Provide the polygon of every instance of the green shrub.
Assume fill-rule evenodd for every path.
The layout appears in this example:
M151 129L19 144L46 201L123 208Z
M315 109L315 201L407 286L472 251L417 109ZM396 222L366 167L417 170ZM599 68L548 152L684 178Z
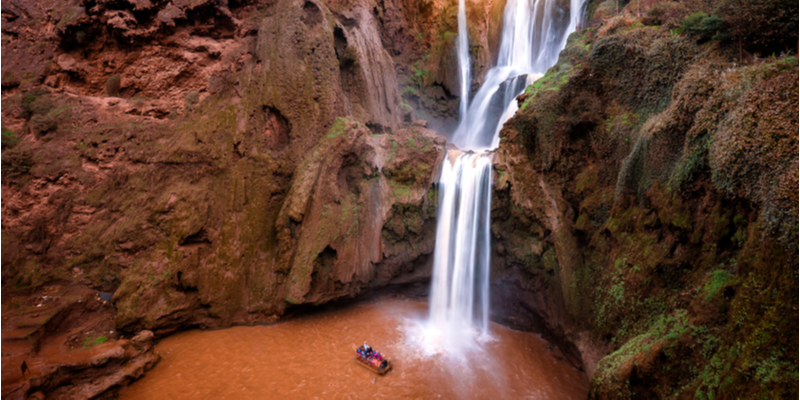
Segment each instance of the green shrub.
M705 298L708 302L714 298L721 288L722 288L734 277L726 270L715 270L711 275L711 280L705 285L706 294Z
M56 106L52 98L45 89L38 88L23 94L20 105L21 109L20 117L24 119L29 119L36 114L46 114Z
M51 108L48 112L44 113L37 112L30 118L29 125L34 132L35 133L41 135L51 132L56 131L63 120L67 118L72 106L68 104L64 104L56 108ZM55 102L51 102L52 105L55 105Z
M121 76L117 74L118 75L113 75L107 79L105 86L105 93L106 97L119 97L121 88Z
M416 86L421 89L426 83L431 75L430 71L425 68L420 66L420 62L418 60L412 67L413 77L413 81Z
M722 19L715 15L708 15L703 12L697 12L688 16L682 21L681 26L682 32L701 42L707 41L713 39L717 40L729 37L727 33L722 31L724 23Z
M199 103L199 93L196 91L192 91L188 93L187 93L185 97L185 110L189 111L193 110L194 106Z
M681 26L682 31L687 34L691 32L698 31L702 29L702 21L709 16L703 12L698 12L689 15L682 21Z
M2 150L13 148L19 142L19 138L17 138L15 132L3 126L2 127Z
M419 96L419 93L417 89L416 89L412 86L405 86L402 91L402 96Z

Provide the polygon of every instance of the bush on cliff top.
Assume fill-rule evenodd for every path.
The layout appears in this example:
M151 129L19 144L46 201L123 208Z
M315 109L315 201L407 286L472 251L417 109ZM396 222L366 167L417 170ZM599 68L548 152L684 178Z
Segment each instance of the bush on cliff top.
M34 133L39 134L45 134L52 131L56 130L58 126L58 122L56 118L49 115L45 115L37 114L32 117L30 121L30 126Z
M721 39L726 38L730 35L724 32L720 32L723 27L723 20L719 17L715 15L710 15L710 16L703 12L698 12L690 15L683 20L681 24L681 28L683 32L691 36L701 42L707 41L713 39Z

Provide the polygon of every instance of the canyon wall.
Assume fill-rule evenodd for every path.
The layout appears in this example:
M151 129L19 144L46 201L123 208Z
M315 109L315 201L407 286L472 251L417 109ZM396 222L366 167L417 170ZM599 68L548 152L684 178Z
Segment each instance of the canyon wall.
M74 393L98 393L130 381L155 362L151 351L136 359L122 336L161 337L179 329L268 322L333 301L352 299L388 287L425 287L430 278L438 199L432 185L446 145L443 137L456 121L459 91L455 45L457 2L436 0L143 1L104 2L11 0L3 4L2 286L3 314L4 348L14 349L3 365L36 356L42 346L115 352L101 390L90 385L99 372L87 372ZM592 397L724 396L797 396L797 58L781 56L756 58L753 48L785 45L760 35L737 48L731 38L713 40L675 31L696 6L683 2L628 4L619 17L609 1L590 3L584 29L572 35L556 66L518 98L520 110L504 127L496 154L492 222L492 307L496 320L541 332L592 379ZM467 2L474 92L496 58L504 1ZM59 379L26 380L24 373L4 378L3 395L22 398L36 391L67 393L64 368L41 374ZM93 348L105 330L111 343ZM116 374L126 364L136 373Z
M691 396L699 398L758 397L793 397L797 395L798 197L797 187L798 67L797 57L774 57L738 64L735 52L717 43L700 45L696 40L630 17L616 17L599 27L573 33L557 64L517 98L521 109L504 127L496 157L496 175L492 217L494 303L507 322L539 329L565 344L572 359L580 360L591 380L591 398Z
M53 279L81 279L100 290L114 292L117 328L124 330L153 329L158 335L188 325L216 326L274 320L293 304L319 303L385 284L417 265L433 250L430 229L437 207L429 206L428 191L444 142L422 124L411 124L409 112L401 109L398 80L390 54L382 47L378 23L366 3L335 4L332 12L325 3L283 1L267 4L128 4L117 10L101 4L71 17L56 18L57 54L42 53L56 61L31 82L4 82L4 127L14 135L3 155L3 282L18 287L36 286ZM4 30L31 28L25 9L11 8L17 17Z
M413 37L400 4L359 1L346 3L284 0L269 2L10 2L3 4L2 280L4 292L4 347L15 348L4 361L4 371L3 396L26 398L32 392L59 393L70 381L47 378L64 367L63 360L43 358L42 342L66 352L74 350L89 358L97 344L145 332L157 338L189 326L206 328L277 321L292 310L365 295L382 287L420 285L430 277L437 204L431 186L446 141L413 117L411 108L401 99L402 66L415 59L410 44ZM100 392L131 380L110 367L92 374L114 376ZM92 303L80 323L72 319L67 302ZM25 361L48 365L27 375L18 365ZM72 397L87 393L89 382L76 379Z

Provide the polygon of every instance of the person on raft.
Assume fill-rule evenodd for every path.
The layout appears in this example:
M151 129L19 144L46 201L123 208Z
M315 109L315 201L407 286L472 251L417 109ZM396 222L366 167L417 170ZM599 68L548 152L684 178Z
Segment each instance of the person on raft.
M367 343L363 343L365 344L356 351L363 357L368 358L372 358L374 354L373 350Z
M386 369L388 365L388 360L384 359L384 356L379 352L374 350L365 342L364 345L358 348L357 352L364 362L369 364L381 370Z

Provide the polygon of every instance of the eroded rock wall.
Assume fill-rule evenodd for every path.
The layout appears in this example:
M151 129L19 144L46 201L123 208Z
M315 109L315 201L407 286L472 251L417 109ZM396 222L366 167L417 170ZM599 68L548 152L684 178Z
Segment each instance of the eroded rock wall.
M2 281L4 319L4 370L21 372L3 380L3 395L13 399L44 395L67 398L94 397L137 378L159 360L148 343L145 349L122 338L148 328L160 337L180 329L278 321L293 307L312 306L362 295L387 286L419 285L430 277L436 210L432 179L445 142L421 122L412 123L409 107L401 108L395 60L412 59L405 16L389 3L279 0L270 2L73 2L68 5L21 1L3 5ZM83 292L93 311L74 321L58 310L75 300L59 293ZM88 364L64 361L58 354L72 350L78 342L80 357L103 357ZM9 332L35 332L34 336L5 335ZM19 369L26 359L33 370Z
M797 58L788 57L768 59L741 66L725 47L699 46L691 37L677 36L665 28L641 26L632 18L618 18L572 35L556 66L518 98L521 110L504 126L497 156L492 218L494 304L509 323L536 328L564 341L567 355L580 361L591 379L591 398L690 396L700 398L779 396L797 396L797 377L782 371L796 371L797 292Z
M270 1L192 2L8 3L3 12L4 53L3 107L4 125L3 178L3 284L32 288L52 279L79 280L98 289L115 293L117 327L126 330L153 329L158 336L189 325L218 326L278 319L289 305L326 302L370 288L425 279L413 265L428 265L435 207L428 193L442 142L422 125L411 125L412 108L399 95L413 64L425 71L421 86L433 84L432 75L447 76L454 66L427 55L421 65L419 47L440 49L455 28L456 3L284 0ZM488 65L486 4L469 3L470 33L477 64ZM335 214L352 225L345 230L328 216ZM433 75L425 67L436 64L442 67ZM344 177L329 175L340 168Z
M428 193L443 141L421 123L411 124L409 110L402 111L392 55L406 57L403 13L377 13L389 5L358 1L345 4L285 0L270 2L139 2L93 3L75 2L67 12L49 5L20 2L4 6L3 29L12 66L18 47L37 37L52 51L35 52L33 80L3 80L3 287L34 288L53 279L77 281L114 294L116 327L128 333L148 327L160 335L189 326L208 327L276 320L292 305L323 303L394 283L403 284L425 279L436 208Z

